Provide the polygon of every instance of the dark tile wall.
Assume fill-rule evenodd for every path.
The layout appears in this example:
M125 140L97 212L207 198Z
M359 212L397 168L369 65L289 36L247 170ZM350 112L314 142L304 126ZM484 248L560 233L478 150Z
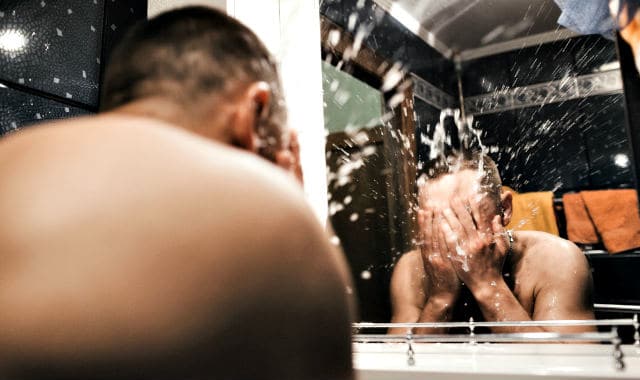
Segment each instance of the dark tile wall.
M74 107L51 99L12 89L5 87L0 87L0 135L2 135L15 130L21 126L33 124L46 120L59 119L90 114L91 112L79 107Z
M436 124L439 123L440 110L417 98L414 101L415 122L416 128L416 144L418 163L418 170L421 171L425 164L429 162L430 147L426 139L432 139Z
M631 166L618 166L614 160L621 154L631 158L625 123L625 115L623 95L597 96L492 114L475 116L474 127L481 130L484 144L498 149L492 155L497 162L505 183L520 192L554 190L558 195L572 190L629 187L633 187L633 175ZM615 43L598 36L584 36L527 48L465 62L463 66L463 93L467 97L511 88L562 79L568 75L583 75L596 72L603 64L617 61Z
M363 43L378 54L392 62L400 61L411 72L451 95L458 93L453 63L408 30L370 0L320 0L320 13L350 33L356 34L359 27L370 27L371 31L365 37ZM355 224L338 213L332 220L335 230L340 237L350 265L359 297L360 317L362 321L388 322L390 318L389 284L394 256L392 243L383 239L392 240L394 225L388 219L388 214L382 211L386 208L379 203L375 208L375 213L359 219L357 223L367 223L366 228ZM376 156L377 163L368 163L365 169L384 168L388 174L376 173L366 181L360 199L368 199L376 201L388 191L385 184L395 172L388 170L389 164L381 161L383 156ZM415 108L418 142L422 132L430 136L439 120L440 110L416 98ZM381 86L375 79L365 77L355 69L351 74L374 86ZM419 159L423 161L429 154L428 146L422 145L418 151ZM356 18L354 29L349 30L349 17ZM370 272L370 277L364 278L360 275L365 271ZM377 248L361 250L374 244ZM354 179L354 185L360 183ZM361 176L364 171L358 171Z
M583 75L593 73L604 64L617 61L617 56L615 43L600 36L581 36L574 38L549 43L476 59L464 62L462 68L463 92L464 96L472 96L507 88L522 86L562 79L568 75Z
M370 0L361 1L355 0L321 0L320 7L320 13L349 32L349 19L354 17L357 21L351 33L355 33L361 25L371 25L370 33L364 39L365 45L387 59L394 62L399 61L411 72L457 99L458 88L454 64L452 60L446 58L405 27ZM415 112L416 120L416 135L418 143L418 162L426 163L429 153L429 147L420 143L421 134L431 138L435 127L439 120L440 110L421 101L416 98Z
M102 36L102 25L104 6L103 1L57 1L35 0L18 0L0 2L0 27L4 32L23 36L25 47L14 51L0 50L0 78L4 81L20 84L64 98L74 99L88 106L98 104L98 86L100 74L100 51Z
M364 44L382 56L394 62L401 61L410 71L451 95L457 94L455 70L453 62L445 57L414 34L370 0L361 1L355 0L320 0L320 13L347 31L355 34L359 26L371 25L371 32L364 38ZM349 30L349 17L355 17L356 21L354 30Z
M14 0L0 2L0 74L0 129L0 135L11 130L50 119L55 119L93 113L97 110L99 102L100 83L105 62L114 44L133 23L146 18L147 1L101 0Z

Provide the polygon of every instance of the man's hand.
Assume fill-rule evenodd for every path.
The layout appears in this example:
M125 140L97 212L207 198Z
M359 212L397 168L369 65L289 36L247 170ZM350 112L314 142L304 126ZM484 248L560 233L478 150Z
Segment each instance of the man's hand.
M300 159L300 149L297 132L292 130L289 134L288 143L285 147L277 152L275 156L276 164L288 172L302 184L303 184L303 174Z
M450 261L458 276L473 293L486 287L493 286L502 281L502 271L509 245L506 239L506 232L498 215L494 216L490 225L480 217L480 211L477 204L468 204L457 198L450 201L450 208L445 209L442 213L443 220L441 224L444 235Z
M418 219L423 240L421 247L421 252L426 278L426 285L425 294L428 296L427 303L432 303L436 302L448 305L453 305L457 299L461 288L461 283L449 259L445 256L443 252L447 252L446 243L443 233L434 217L436 214L432 209L428 208L418 211Z

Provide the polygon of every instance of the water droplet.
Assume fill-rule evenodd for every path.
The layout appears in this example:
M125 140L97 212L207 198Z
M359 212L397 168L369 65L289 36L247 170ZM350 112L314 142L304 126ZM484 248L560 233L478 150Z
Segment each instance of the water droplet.
M333 47L337 46L340 40L341 34L339 30L331 30L329 33L328 37L328 41L329 45Z

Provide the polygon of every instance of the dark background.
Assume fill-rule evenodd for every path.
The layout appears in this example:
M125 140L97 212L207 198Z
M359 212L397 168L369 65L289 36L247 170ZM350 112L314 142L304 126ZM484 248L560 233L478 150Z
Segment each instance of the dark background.
M26 48L18 52L10 52L0 49L0 135L22 127L42 121L95 113L98 109L100 88L104 66L114 45L132 24L147 17L147 1L101 0L15 0L0 2L0 33L8 30L17 31L28 37Z

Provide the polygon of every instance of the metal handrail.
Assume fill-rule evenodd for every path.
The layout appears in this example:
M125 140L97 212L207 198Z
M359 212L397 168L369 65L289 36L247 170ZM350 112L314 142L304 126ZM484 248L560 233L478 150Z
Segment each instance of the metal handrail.
M353 324L354 329L371 328L375 329L390 328L407 328L407 335L389 334L354 334L352 340L356 343L370 343L374 342L393 343L407 343L407 362L409 366L415 365L415 353L413 349L413 343L467 343L471 344L482 343L530 343L553 342L574 343L587 342L607 342L613 345L614 367L619 370L624 369L625 365L621 348L621 340L617 331L618 326L633 326L635 331L634 338L636 347L640 347L640 324L637 313L632 319L573 320L514 321L480 322L474 322L472 318L467 322L435 322L413 323L376 323L362 322ZM504 333L475 334L475 328L480 327L544 327L546 326L612 326L611 332L560 333L554 332ZM413 334L413 328L469 328L469 334Z
M486 322L476 322L472 321L466 322L439 322L393 323L377 323L365 322L353 323L353 327L357 329L368 328L374 329L379 328L450 328L490 327L534 327L557 326L634 326L634 319L629 318L627 319L613 319L591 320L552 320L530 321L508 321Z
M614 331L610 332L575 333L570 334L547 332L519 333L481 334L476 334L471 338L474 343L507 343L530 342L611 342L618 338L618 334ZM411 335L412 342L435 343L470 343L470 334L425 334L421 335ZM391 335L373 334L358 334L353 336L353 341L365 343L376 342L401 343L406 343L407 339L407 335L389 334Z
M613 304L608 304L596 303L594 306L595 310L608 311L626 312L631 313L640 313L640 306L636 305Z

